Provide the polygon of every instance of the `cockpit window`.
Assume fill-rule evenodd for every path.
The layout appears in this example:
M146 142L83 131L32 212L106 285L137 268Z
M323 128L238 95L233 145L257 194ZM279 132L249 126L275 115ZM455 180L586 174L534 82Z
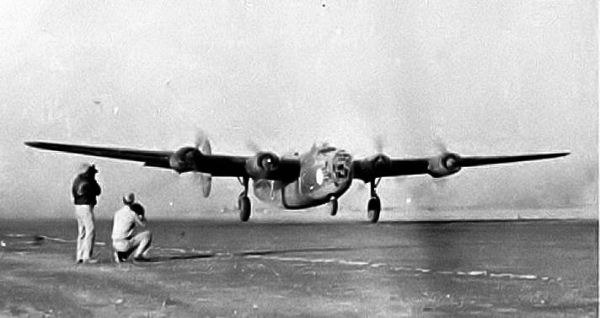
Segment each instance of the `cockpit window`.
M345 170L343 166L342 167L337 169L336 172L336 177L339 179L345 178L347 177L347 173L346 168Z
M331 152L336 150L336 148L331 146L327 146L327 147L322 148L318 150L319 155L320 154L323 154Z
M347 178L349 173L349 170L344 162L339 162L335 164L334 163L333 170L337 179L340 179Z
M345 179L349 177L350 171L349 166L351 162L351 156L344 152L338 152L334 158L332 164L332 169L334 173L336 179Z

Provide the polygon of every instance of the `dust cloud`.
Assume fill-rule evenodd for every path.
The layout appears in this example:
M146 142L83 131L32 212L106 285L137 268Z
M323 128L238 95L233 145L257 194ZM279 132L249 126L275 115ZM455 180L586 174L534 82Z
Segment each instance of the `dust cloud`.
M233 207L241 187L232 179L215 179L211 199L202 199L200 189L186 176L125 162L40 151L23 146L23 141L38 140L170 150L192 143L197 128L207 131L216 153L249 155L248 139L262 148L282 153L306 150L314 141L325 141L349 150L359 157L374 153L376 136L383 136L385 152L395 157L435 155L435 140L440 137L450 150L467 155L506 154L570 150L572 155L562 159L502 167L470 169L439 183L425 176L384 182L382 189L393 205L402 205L408 197L420 205L531 206L597 205L598 143L597 72L597 11L595 2L446 1L440 2L330 2L325 8L318 3L225 3L177 2L130 3L10 1L0 4L0 153L0 210L3 217L71 217L69 186L80 161L95 161L104 190L98 208L100 218L111 214L125 192L134 191L148 207L149 215L192 217ZM360 194L345 201L362 209L365 203Z

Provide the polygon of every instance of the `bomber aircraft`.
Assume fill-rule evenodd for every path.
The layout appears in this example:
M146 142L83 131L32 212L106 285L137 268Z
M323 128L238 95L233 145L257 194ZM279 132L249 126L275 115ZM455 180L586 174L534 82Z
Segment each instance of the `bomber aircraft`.
M29 146L42 149L141 162L146 166L171 169L180 174L188 172L198 173L204 198L210 195L212 177L236 177L244 188L237 198L241 221L248 221L251 213L251 203L249 199L249 180L252 179L254 194L259 200L282 205L285 209L304 209L329 203L331 208L330 215L336 215L338 208L337 200L349 189L354 178L370 184L370 198L367 205L367 217L370 222L375 223L379 220L381 205L376 189L381 178L423 174L427 174L434 178L442 178L456 173L464 167L470 167L554 158L568 155L570 152L561 152L495 156L464 156L442 149L438 155L422 158L392 158L380 151L372 156L361 159L354 159L349 152L327 144L315 145L305 153L280 156L268 151L258 151L252 156L240 156L212 154L211 146L207 137L199 135L194 146L186 146L174 151L143 150L126 148L93 146L34 141L24 143Z

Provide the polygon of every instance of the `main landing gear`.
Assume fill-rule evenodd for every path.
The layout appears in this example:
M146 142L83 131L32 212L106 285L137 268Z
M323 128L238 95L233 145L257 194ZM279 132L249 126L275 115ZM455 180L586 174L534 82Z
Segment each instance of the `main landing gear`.
M381 205L380 200L375 190L379 183L381 179L379 179L376 183L375 180L371 180L370 183L371 193L371 197L369 201L368 200L367 211L367 216L370 222L372 223L376 223L379 219L381 209Z
M244 187L244 189L240 194L238 198L238 207L240 211L240 219L242 222L246 222L249 220L251 212L251 203L249 198L248 197L248 190L249 178L244 176L243 181L239 181Z

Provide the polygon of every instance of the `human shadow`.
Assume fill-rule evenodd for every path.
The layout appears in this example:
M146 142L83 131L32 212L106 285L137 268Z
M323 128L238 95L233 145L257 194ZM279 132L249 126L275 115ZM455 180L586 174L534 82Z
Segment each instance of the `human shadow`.
M214 257L216 255L213 253L186 253L188 254L174 255L166 256L168 255L160 255L151 257L144 260L133 260L134 263L157 263L170 261L183 260L187 260L202 259Z

